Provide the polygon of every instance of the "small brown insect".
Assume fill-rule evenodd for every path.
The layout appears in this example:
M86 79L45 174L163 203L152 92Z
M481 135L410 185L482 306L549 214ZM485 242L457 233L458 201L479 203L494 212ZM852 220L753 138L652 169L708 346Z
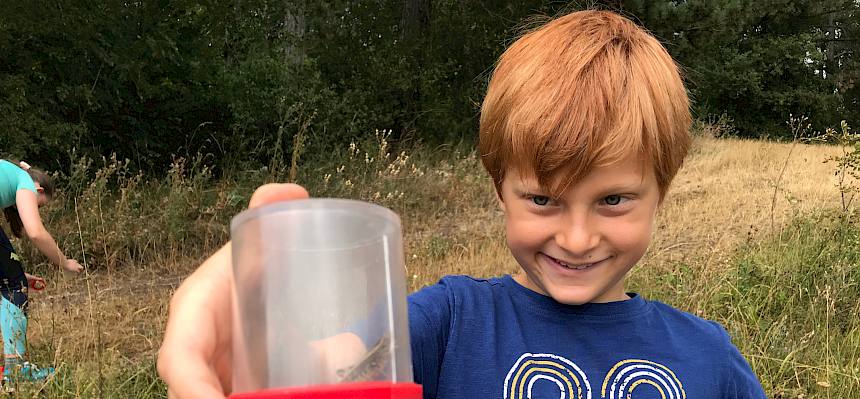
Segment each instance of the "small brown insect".
M340 378L339 382L371 381L381 377L386 370L389 364L391 351L390 338L387 334L381 337L377 343L373 347L369 349L365 357L354 365L350 367L337 370L336 374Z

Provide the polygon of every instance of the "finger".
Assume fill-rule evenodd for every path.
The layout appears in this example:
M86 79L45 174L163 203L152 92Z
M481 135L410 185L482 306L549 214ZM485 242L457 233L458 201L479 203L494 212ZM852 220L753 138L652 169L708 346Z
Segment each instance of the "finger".
M202 397L223 398L223 382L229 378L229 371L225 369L220 377L212 365L212 360L218 357L217 351L222 351L230 345L231 316L229 310L231 305L229 296L212 294L230 292L232 283L232 274L229 269L231 252L228 245L223 247L209 258L200 268L187 278L176 292L171 302L168 321L163 342L158 355L158 371L162 378L179 398L193 398ZM189 333L189 326L193 326L197 333Z
M168 398L175 399L225 399L225 395L211 385L208 378L199 378L189 377L189 379L182 382L182 386L169 386L168 391Z
M209 391L205 389L192 391L186 390L180 392L168 387L168 399L195 399L199 398L214 399L223 399L226 397L224 395L216 391Z
M249 208L257 207L274 202L309 198L308 192L302 187L296 184L289 183L285 184L277 184L273 183L260 186L254 193L249 202Z

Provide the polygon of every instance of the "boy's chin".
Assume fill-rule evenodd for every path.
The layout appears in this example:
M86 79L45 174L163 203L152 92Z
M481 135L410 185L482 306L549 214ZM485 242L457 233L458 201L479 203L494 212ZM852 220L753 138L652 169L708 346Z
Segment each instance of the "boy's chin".
M555 289L557 290L550 290L549 295L552 298L557 302L566 305L581 305L595 301L596 297L595 295L590 295L585 292L565 292L569 290L561 289L562 290Z
M612 287L602 290L598 287L585 285L575 286L565 286L553 284L552 281L533 279L526 273L521 273L513 277L513 279L523 286L544 296L548 296L557 302L566 305L581 305L589 303L598 303L618 301L629 299L624 290L622 285L616 287Z
M575 288L557 287L549 287L547 294L557 302L567 305L581 305L589 303L604 303L625 300L630 298L623 292L616 295L606 293L602 293L590 288L579 287Z

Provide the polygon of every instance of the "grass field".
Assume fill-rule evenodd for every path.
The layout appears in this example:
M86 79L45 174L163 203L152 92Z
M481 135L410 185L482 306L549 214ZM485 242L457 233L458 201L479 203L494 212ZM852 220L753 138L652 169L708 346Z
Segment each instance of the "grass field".
M326 158L304 154L296 169L274 163L263 169L234 171L230 177L215 179L199 160L178 160L165 181L148 180L131 172L125 163L115 160L82 161L64 180L68 185L58 202L46 210L48 227L68 251L88 267L85 275L70 280L48 267L28 243L17 243L33 271L48 278L48 290L32 296L29 346L35 363L59 365L58 376L45 387L21 386L12 396L32 397L36 388L43 388L42 397L111 397L157 398L167 396L154 370L154 357L160 344L170 296L183 277L227 239L228 219L242 209L255 185L293 177L314 195L366 199L391 207L403 217L409 288L415 290L451 273L489 276L515 272L517 267L504 246L503 225L491 186L474 153L447 147L392 153L383 133ZM771 398L860 398L860 234L856 216L843 217L840 205L833 164L822 161L839 150L833 146L777 143L698 137L660 212L653 244L630 278L630 289L724 324L754 368Z

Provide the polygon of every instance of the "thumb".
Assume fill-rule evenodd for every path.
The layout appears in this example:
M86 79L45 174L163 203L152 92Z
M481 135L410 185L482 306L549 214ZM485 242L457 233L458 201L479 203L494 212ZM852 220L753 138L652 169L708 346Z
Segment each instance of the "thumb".
M249 202L249 208L257 207L281 201L304 199L310 198L308 192L302 187L296 184L289 183L283 184L270 183L262 186L256 189Z

